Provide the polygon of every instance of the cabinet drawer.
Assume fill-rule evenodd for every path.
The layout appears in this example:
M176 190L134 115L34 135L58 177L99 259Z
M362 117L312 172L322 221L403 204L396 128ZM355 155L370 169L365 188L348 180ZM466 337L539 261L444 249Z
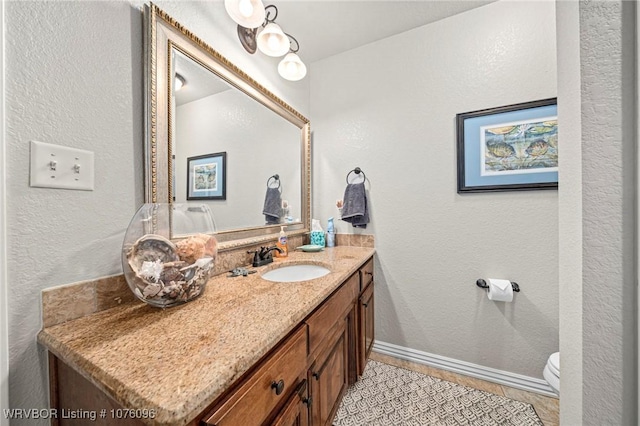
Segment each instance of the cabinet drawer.
M373 258L371 258L362 266L359 272L361 276L360 283L360 291L366 289L369 284L373 281L373 273L374 269Z
M299 383L306 370L307 344L307 327L303 325L283 343L279 345L278 350L259 366L257 370L220 406L210 415L205 417L205 424L218 426L229 425L241 425L245 426L262 424L268 417L275 407L284 402Z
M359 274L355 273L342 285L336 293L325 301L321 307L306 320L309 330L309 351L311 355L315 352L326 336L339 320L344 320L344 317L340 317L350 306L354 304L359 292Z

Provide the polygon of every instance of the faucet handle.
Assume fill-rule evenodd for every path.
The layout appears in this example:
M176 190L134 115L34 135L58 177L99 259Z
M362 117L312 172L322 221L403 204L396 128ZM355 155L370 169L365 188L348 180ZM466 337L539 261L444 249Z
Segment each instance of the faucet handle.
M253 259L253 264L256 264L262 257L260 254L260 250L251 250L246 252L248 253L246 254L254 254Z
M266 247L261 245L259 253L259 258L263 260L267 257L269 253L269 249Z

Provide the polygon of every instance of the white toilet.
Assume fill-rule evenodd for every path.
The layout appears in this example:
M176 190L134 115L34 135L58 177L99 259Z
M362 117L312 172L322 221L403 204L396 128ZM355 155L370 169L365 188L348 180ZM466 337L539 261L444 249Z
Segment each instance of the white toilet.
M548 383L553 389L555 393L559 395L560 389L560 376L559 378L560 370L560 357L559 352L551 354L543 371L543 376Z

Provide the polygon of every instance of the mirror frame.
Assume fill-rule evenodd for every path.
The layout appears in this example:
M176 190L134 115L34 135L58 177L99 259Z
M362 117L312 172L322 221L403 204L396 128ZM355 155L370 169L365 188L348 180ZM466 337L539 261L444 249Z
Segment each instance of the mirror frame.
M173 91L171 48L175 48L234 87L268 108L300 129L301 179L301 221L286 225L288 235L293 236L310 232L311 200L311 133L309 120L244 72L154 4L145 5L145 91L146 95L145 114L145 203L172 203L173 172L172 167L172 118L171 95ZM215 235L219 242L230 242L219 247L248 245L270 240L277 236L282 224L276 224L217 231Z

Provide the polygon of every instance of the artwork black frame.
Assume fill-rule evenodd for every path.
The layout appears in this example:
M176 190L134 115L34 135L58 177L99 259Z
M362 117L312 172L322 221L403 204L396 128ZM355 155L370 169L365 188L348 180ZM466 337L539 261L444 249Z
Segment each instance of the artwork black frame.
M226 200L226 172L227 168L226 161L226 152L215 153L189 157L187 159L187 200ZM215 173L216 187L211 189L207 188L200 189L196 189L194 182L199 176L203 177L206 176L206 172L198 172L199 167L204 169L208 166L215 166Z
M533 118L537 112L545 112L554 106L556 121L557 119L557 98L550 98L540 100L504 106L457 114L456 119L457 141L457 193L493 192L558 189L557 171L547 173L555 173L555 180L548 181L553 175L545 175L546 181L518 182L516 178L507 176L498 178L492 177L488 180L498 183L480 184L471 184L467 182L467 174L473 173L466 168L470 160L476 160L475 158L471 158L470 140L465 140L465 130L471 119L482 117L491 120L494 116L499 122L502 117L507 117L506 113L522 112L525 116L529 111ZM475 181L482 181L482 177L473 176ZM480 164L480 156L476 161Z

